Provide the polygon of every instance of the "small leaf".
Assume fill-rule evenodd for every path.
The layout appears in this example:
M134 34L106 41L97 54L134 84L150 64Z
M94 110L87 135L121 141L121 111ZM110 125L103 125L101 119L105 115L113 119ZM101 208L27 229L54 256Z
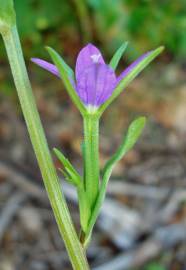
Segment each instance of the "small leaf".
M66 171L64 173L63 169L62 171L66 178L72 182L77 186L80 185L81 181L81 177L74 167L73 166L69 161L63 154L63 153L58 150L59 149L53 148L54 152L63 165Z
M94 225L96 221L100 211L100 209L104 200L106 192L107 185L114 166L134 145L139 137L145 125L146 119L145 117L139 117L131 123L128 129L127 133L122 142L121 145L116 152L110 159L106 164L103 170L103 177L101 185L100 192L98 197L90 219L89 225L86 232L86 237L89 238Z
M60 168L59 169L59 170L63 175L66 181L74 185L76 185L76 183L74 183L74 182L70 177L68 173L64 170Z
M128 42L124 42L126 43L123 43L115 53L112 58L109 64L110 67L114 70L116 69L120 60L126 49L128 45Z
M77 107L83 116L84 113L86 113L86 110L75 90L74 88L75 86L74 79L73 81L69 78L69 74L72 74L71 67L70 69L61 57L56 51L49 47L47 47L47 51L48 51L54 63L58 69L60 73L62 81L63 81L67 91L72 100Z
M16 24L16 17L14 7L13 0L0 0L0 32L4 32L9 28Z
M134 145L138 139L141 134L146 122L146 118L144 117L140 117L136 119L135 119L130 125L128 129L126 137L123 142L121 148L121 157L131 149Z
M103 177L104 179L105 175L109 175L109 177L111 173L114 165L132 148L141 134L142 131L145 125L146 119L145 117L139 117L131 123L128 129L126 136L124 136L123 140L120 146L116 152L110 159L106 164L103 170Z
M98 114L101 115L104 111L112 102L128 85L143 69L163 51L164 47L162 46L148 53L146 57L145 57L133 68L130 71L119 83L116 87L111 96L105 103L101 105L98 111Z

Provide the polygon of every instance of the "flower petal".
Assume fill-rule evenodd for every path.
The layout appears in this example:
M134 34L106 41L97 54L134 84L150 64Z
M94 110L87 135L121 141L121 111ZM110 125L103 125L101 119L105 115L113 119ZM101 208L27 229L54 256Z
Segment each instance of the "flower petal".
M102 104L109 98L112 93L113 92L116 81L116 77L114 71L108 66L104 64L96 64L90 66L83 71L79 77L80 77L77 81L77 90L76 90L80 98L83 102L86 105L90 105L96 107L100 106Z
M60 74L56 66L44 60L37 58L31 58L31 61L38 65L39 66L53 74L58 77L60 77Z
M147 52L141 56L131 64L121 73L117 79L117 84L127 75L136 67L139 63L151 53L151 51Z
M80 77L83 71L90 66L94 64L103 64L105 63L100 51L93 45L91 44L89 44L83 48L79 53L77 58L75 71L76 75L76 77L77 81Z

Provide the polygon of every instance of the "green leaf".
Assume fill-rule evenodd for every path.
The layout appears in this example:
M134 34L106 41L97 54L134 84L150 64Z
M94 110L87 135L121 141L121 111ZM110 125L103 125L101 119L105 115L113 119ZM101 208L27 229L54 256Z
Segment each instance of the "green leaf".
M119 160L123 158L123 157L134 145L138 139L141 134L146 122L146 118L144 117L139 117L131 123L128 129L126 136L125 135L120 146L116 152L108 161L105 166L103 170L103 179L108 178L109 178L111 173L114 166Z
M77 185L76 182L73 181L73 180L68 173L64 170L60 168L59 169L59 170L63 175L66 181L70 183L71 184L75 185L76 186Z
M126 49L128 45L128 42L124 42L126 43L123 43L115 53L112 58L109 64L110 67L114 70L116 69L120 60Z
M95 207L92 213L88 228L86 232L86 237L89 238L94 225L96 221L99 214L100 210L101 207L105 197L107 185L114 166L129 150L133 147L140 135L145 125L146 119L145 117L139 117L131 123L128 129L127 133L124 137L120 146L116 152L110 159L106 164L103 170L103 179L101 185L100 192L96 202Z
M98 114L101 115L104 111L123 90L123 89L127 87L128 85L141 71L153 60L163 51L164 47L162 46L152 51L142 60L124 77L116 87L111 96L103 105L101 105L98 111Z
M86 110L84 106L76 92L70 80L69 75L69 74L73 74L71 70L64 61L61 57L56 51L49 47L47 47L47 51L48 51L54 63L58 69L60 73L62 81L63 81L67 91L72 100L77 107L81 113L82 115L86 113Z
M8 29L16 24L16 17L14 7L13 0L0 0L0 32L6 32Z
M60 161L63 165L65 169L65 171L60 169L64 175L66 179L77 186L79 186L81 183L81 176L79 174L70 162L63 154L63 153L58 150L59 149L53 148L54 152Z

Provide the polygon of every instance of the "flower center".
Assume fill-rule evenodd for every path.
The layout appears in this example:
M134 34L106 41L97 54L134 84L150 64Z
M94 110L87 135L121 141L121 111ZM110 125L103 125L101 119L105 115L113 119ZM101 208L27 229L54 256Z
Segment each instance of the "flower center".
M98 107L96 106L94 106L90 104L87 106L87 111L91 114L93 114L97 111Z

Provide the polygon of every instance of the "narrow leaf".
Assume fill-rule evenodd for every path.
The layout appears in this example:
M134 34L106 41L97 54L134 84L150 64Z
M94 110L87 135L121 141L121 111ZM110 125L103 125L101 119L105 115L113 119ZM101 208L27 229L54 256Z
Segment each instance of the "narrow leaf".
M139 117L131 123L128 129L126 136L125 135L120 146L116 152L109 160L106 164L103 170L103 178L105 178L105 175L110 175L114 165L121 159L122 159L125 154L132 148L138 139L145 125L146 119L145 117Z
M75 90L73 86L74 82L69 79L69 74L71 74L71 72L64 61L61 57L56 51L49 47L47 47L47 51L48 51L54 63L58 69L60 73L62 81L63 81L67 91L72 100L82 114L83 114L87 111L86 110Z
M111 102L122 92L124 88L126 88L131 81L150 63L153 60L163 51L164 47L162 46L148 53L146 57L144 58L132 69L130 71L119 83L116 87L111 96L99 109L98 113L101 115Z
M58 150L59 149L53 148L54 152L60 161L63 165L65 169L67 174L63 174L66 175L64 176L71 179L71 181L72 181L77 185L79 185L81 181L81 176L79 174L70 162L63 154L63 153Z
M128 45L128 42L124 42L126 43L123 43L115 53L112 58L109 64L110 67L114 70L117 68L118 64L126 49Z

